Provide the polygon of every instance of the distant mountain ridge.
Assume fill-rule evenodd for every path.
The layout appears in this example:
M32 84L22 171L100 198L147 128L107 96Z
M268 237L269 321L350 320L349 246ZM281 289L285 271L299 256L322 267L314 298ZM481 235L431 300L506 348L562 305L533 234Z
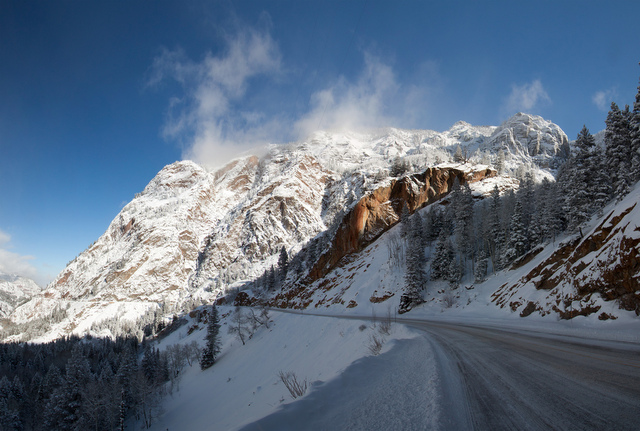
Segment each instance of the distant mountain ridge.
M451 163L458 148L465 152L465 171L485 170L503 157L502 172L514 175L523 165L539 177L552 177L556 166L567 155L569 142L565 133L556 125L537 116L518 114L499 126L473 126L459 121L448 131L385 129L367 133L316 132L302 142L273 146L265 157L248 156L233 161L213 173L191 161L176 162L163 168L141 193L122 209L102 236L68 265L45 290L11 313L11 321L18 324L45 317L54 309L66 309L66 315L40 338L48 339L74 332L81 333L106 327L100 322L133 320L158 310L165 314L187 311L197 304L208 302L238 283L255 279L277 262L279 252L283 247L291 257L312 245L319 255L325 252L345 215L367 194L391 184L394 160L403 159L407 171L419 173L432 166L462 166ZM512 187L513 180L501 176L506 187ZM315 262L309 261L302 270L309 270Z
M28 278L16 275L11 275L0 272L0 318L5 318L9 316L16 307L26 302L32 297L40 293L42 289L38 286L36 282Z

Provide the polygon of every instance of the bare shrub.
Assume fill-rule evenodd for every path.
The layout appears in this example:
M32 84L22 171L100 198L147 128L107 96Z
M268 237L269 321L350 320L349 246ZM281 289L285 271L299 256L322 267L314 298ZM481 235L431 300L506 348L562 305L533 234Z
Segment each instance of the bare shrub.
M367 326L363 324L361 324L358 329L359 329L360 332L363 332L366 328L367 330Z
M250 320L244 312L240 306L236 306L230 320L229 325L228 332L235 335L242 343L244 346L247 339L251 338L253 334L251 322Z
M383 337L379 337L374 334L370 335L370 336L368 348L369 352L374 356L376 356L380 354L384 341Z
M295 399L304 395L307 389L307 381L306 379L299 381L295 373L291 372L287 372L279 371L278 375L280 379L288 390L293 399Z
M402 239L397 231L392 231L388 236L387 242L388 258L390 268L400 268L404 265L405 255L404 244Z
M442 299L445 308L450 308L454 306L456 301L454 296L451 292L447 292L443 297L443 301Z
M385 335L390 335L392 320L390 311L388 311L387 316L381 319L378 326L378 330L380 334Z

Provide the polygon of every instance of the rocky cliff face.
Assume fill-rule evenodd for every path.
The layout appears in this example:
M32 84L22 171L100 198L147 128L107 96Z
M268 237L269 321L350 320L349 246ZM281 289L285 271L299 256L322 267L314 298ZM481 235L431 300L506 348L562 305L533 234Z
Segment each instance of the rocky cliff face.
M569 154L569 141L566 135L558 126L539 117L522 113L518 113L498 127L479 149L490 149L494 152L501 149L512 158L520 162L530 159L543 168L553 166L556 158L566 158Z
M324 276L346 255L360 251L399 221L404 210L411 214L420 208L442 198L450 191L456 179L462 184L479 181L496 176L496 171L489 169L483 169L467 172L459 168L430 168L419 174L408 175L400 179L395 179L387 186L376 189L359 200L351 210L344 217L336 232L329 251L321 256L310 271L310 281L314 281Z

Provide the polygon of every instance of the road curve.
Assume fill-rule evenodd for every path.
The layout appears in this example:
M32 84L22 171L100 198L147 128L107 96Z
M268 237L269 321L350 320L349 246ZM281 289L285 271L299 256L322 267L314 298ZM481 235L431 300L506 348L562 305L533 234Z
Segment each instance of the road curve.
M524 332L512 332L498 329L411 320L404 320L407 324L425 332L435 350L441 373L448 382L443 387L446 414L459 416L468 425L464 428L479 430L640 430L640 346L633 344L616 342L598 343L574 337L556 337Z

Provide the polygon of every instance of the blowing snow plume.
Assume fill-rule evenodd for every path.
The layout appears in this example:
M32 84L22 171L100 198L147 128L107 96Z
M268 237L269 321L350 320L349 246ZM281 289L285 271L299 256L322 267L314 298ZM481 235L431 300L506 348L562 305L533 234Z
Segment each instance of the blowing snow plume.
M366 52L364 69L355 83L348 82L344 77L340 77L335 84L314 93L311 97L311 104L310 111L296 122L295 127L299 137L304 137L313 132L321 129L336 130L358 130L374 128L383 125L391 125L395 121L388 112L389 103L397 97L400 87L395 78L392 68Z
M392 125L397 126L402 118L415 118L413 113L423 111L426 91L422 87L414 85L403 86L398 83L392 67L365 51L363 68L352 81L341 75L334 79L325 79L319 86L320 90L311 90L307 107L302 109L302 114L293 114L286 109L301 91L299 81L308 71L293 71L283 65L280 49L267 30L245 29L225 40L225 49L218 55L207 53L199 63L189 59L183 50L165 50L154 60L147 86L156 87L163 81L171 79L180 85L183 94L170 100L163 132L165 137L180 142L184 147L183 158L192 160L209 167L220 166L240 154L270 144L303 139L318 130L360 131ZM261 93L267 86L274 93L266 99Z
M255 146L269 142L269 138L279 127L276 120L264 118L262 114L241 108L251 79L261 75L274 76L281 72L281 57L278 47L267 31L245 30L226 40L226 50L217 57L208 52L200 63L189 59L181 49L170 51L166 49L154 60L147 85L152 87L169 78L173 79L181 85L184 92L183 96L171 98L163 133L165 137L180 140L185 146L183 157L208 165L220 165L239 153Z

